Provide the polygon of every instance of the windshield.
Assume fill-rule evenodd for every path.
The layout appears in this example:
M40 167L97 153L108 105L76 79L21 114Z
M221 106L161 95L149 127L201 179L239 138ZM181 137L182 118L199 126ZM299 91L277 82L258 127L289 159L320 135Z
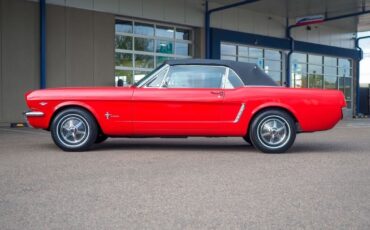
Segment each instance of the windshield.
M163 67L165 65L163 64L162 64L156 68L149 73L144 77L137 82L132 85L137 86L141 85L141 83L145 82L151 75L159 69Z

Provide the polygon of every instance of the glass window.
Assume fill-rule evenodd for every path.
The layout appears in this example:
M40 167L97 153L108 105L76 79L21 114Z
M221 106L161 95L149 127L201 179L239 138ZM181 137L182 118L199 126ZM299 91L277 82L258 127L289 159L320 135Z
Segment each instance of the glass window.
M188 43L177 42L176 45L176 49L175 53L178 55L181 55L186 56L191 53L191 45Z
M139 51L143 51L152 52L154 51L154 40L152 39L142 38L136 37L135 40L135 50Z
M265 59L276 60L280 61L281 59L281 52L276 50L265 50Z
M118 49L132 50L133 48L133 38L131 36L127 36L117 35L115 37L115 48Z
M250 47L249 50L249 57L263 58L263 49L258 48L254 48Z
M156 28L156 36L159 37L173 38L174 36L174 29L173 27L161 26L157 25Z
M348 68L344 68L338 67L338 75L342 77L351 77L352 75L352 71Z
M123 84L131 84L150 72L156 67L160 65L166 60L188 58L192 57L193 41L191 40L192 36L192 29L178 28L174 25L166 25L153 23L139 22L133 20L117 19L115 29L116 29L115 40L115 71L127 71L125 76L127 76ZM127 73L131 73L129 77Z
M225 60L236 61L236 56L228 56L224 55L220 57L222 58L220 59Z
M331 57L329 57L325 56L324 59L324 65L329 66L331 66L336 67L337 65L337 58Z
M305 63L306 64L300 63L294 63L292 66L292 71L296 73L307 73L307 64Z
M238 46L238 55L241 56L247 57L249 56L248 47L242 46Z
M308 62L311 64L321 65L323 64L323 60L321 59L324 57L317 55L308 55Z
M281 83L282 77L282 73L279 71L270 71L268 74L272 79L280 85L281 85L282 81Z
M236 55L236 47L235 45L225 44L221 44L221 54L224 55Z
M118 66L131 66L133 65L133 61L132 54L122 53L116 53L115 56L115 65Z
M314 74L310 74L307 76L309 76L308 78L309 88L323 88L323 77L322 75Z
M142 23L138 22L135 22L134 31L135 34L150 36L154 36L154 26L151 24Z
M258 59L253 59L249 60L251 59L247 57L240 57L239 55L238 60L239 62L252 63L256 64L258 61Z
M293 63L307 63L307 56L306 54L298 53L293 53L292 57L291 59Z
M135 54L135 67L140 68L147 68L149 69L154 68L154 57L150 55L145 55Z
M336 67L330 66L324 66L324 74L327 75L333 76L337 76L337 67L335 66Z
M130 84L132 84L133 76L133 71L129 70L117 70L116 68L115 73L115 86L122 86Z
M156 51L157 53L172 54L173 54L174 50L174 47L173 42L164 40L157 40Z
M116 32L127 33L131 33L133 32L133 28L132 21L122 21L120 20L116 23L115 28Z
M244 86L244 84L236 73L231 69L229 70L229 74L225 84L225 88L236 88Z
M293 77L294 87L297 88L308 88L308 80L307 75L303 74L296 73L298 74L293 73Z
M352 79L350 78L344 78L344 94L347 101L348 101L352 99L351 95L352 89Z
M338 59L338 64L339 68L350 69L350 60L346 59Z
M282 67L281 69L281 63L282 65L281 61L277 61L265 60L264 67L266 73L269 73L269 71L281 71Z
M335 89L339 88L337 86L337 77L335 76L325 76L324 78L325 83L324 84L326 85L324 85L326 89Z
M168 77L166 81L165 87L172 88L220 88L222 84L223 75L225 74L225 67L201 66L171 66L169 72Z
M186 29L176 28L176 39L185 40L191 40L191 31Z
M313 74L321 74L323 73L322 66L314 65L309 64L308 69L308 73Z

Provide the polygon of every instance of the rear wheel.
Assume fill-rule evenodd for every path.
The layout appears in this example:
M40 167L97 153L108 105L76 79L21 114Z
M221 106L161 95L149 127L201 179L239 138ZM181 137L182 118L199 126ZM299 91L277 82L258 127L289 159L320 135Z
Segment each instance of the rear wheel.
M65 151L84 151L91 147L97 139L98 133L98 127L94 118L90 113L85 110L77 108L70 108L62 111L56 115L52 122L51 127L51 132L52 138L55 144L60 148Z
M252 143L257 149L263 152L268 153L282 153L288 150L293 144L295 140L296 136L295 123L292 117L287 113L283 111L279 110L268 110L259 114L253 119L249 135Z

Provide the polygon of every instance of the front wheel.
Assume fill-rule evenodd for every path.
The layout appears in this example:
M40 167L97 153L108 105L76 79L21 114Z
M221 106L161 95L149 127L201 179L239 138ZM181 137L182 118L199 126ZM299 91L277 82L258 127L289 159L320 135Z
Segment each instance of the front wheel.
M55 144L60 148L65 151L84 151L91 147L97 139L98 133L98 127L94 118L88 111L78 108L70 108L62 111L57 114L53 120L51 126L51 132L52 138Z
M248 144L253 145L249 136L250 135L247 135L243 137L244 141L246 141Z
M95 144L98 144L103 142L108 139L108 137L101 133L99 133L95 141Z
M267 110L257 115L253 120L251 126L249 135L252 143L257 149L263 152L268 153L282 153L288 150L293 144L295 140L296 136L295 122L291 116L287 113L283 111L279 110Z

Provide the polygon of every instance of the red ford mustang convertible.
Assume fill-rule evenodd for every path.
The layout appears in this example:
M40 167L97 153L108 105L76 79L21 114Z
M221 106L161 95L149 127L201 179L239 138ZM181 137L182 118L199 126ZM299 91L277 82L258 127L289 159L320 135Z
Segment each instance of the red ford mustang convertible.
M81 151L89 149L94 143L100 143L108 137L182 137L195 136L218 137L241 137L260 151L268 153L281 153L289 149L294 142L297 133L319 131L331 129L342 117L342 109L346 104L343 94L337 90L295 89L277 86L273 80L254 64L229 61L188 59L190 60L169 60L131 87L61 88L31 91L26 94L27 104L30 110L24 114L31 126L51 131L51 136L56 145L66 151Z

